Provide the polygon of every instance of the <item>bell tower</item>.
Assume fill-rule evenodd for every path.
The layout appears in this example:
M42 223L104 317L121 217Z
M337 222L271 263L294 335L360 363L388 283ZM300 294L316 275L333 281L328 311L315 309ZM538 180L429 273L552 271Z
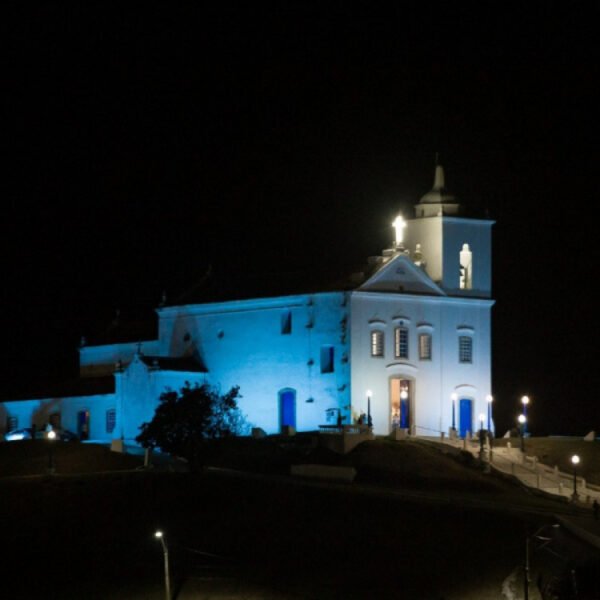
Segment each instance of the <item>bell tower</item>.
M416 218L408 221L404 233L404 244L413 256L417 251L427 273L445 292L451 295L480 297L487 298L491 297L491 228L495 221L484 219L475 219L462 216L462 207L454 195L449 192L445 186L444 168L438 163L435 168L433 188L423 196L415 207Z

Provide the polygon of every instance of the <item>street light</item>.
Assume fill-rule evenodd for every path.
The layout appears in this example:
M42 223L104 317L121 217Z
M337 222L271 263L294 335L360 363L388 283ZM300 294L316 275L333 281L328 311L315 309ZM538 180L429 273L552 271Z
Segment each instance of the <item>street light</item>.
M574 502L578 499L577 488L577 479L576 472L577 466L580 461L580 457L577 455L573 455L571 458L571 462L573 465L573 493L572 498Z
M480 458L483 458L484 448L484 423L485 415L482 413L479 414L480 427L479 431L480 453Z
M519 432L520 430L520 438L521 452L525 453L524 440L524 433L525 425L527 420L526 415L522 414L518 416L518 421L520 425Z
M537 539L541 540L543 543L538 549L538 550L552 542L553 538L552 537L542 536L539 534L546 528L550 527L556 531L561 526L558 524L544 524L537 529L535 533L529 535L527 529L527 525L525 525L525 554L524 577L523 584L524 582L524 600L528 600L529 596L529 589L530 555L530 540Z
M371 406L371 398L372 394L371 390L367 390L366 395L367 393L367 423L368 427L372 427Z
M165 584L165 596L166 600L171 600L170 587L169 562L168 553L168 549L164 539L163 531L157 530L155 533L155 538L159 539L162 545L164 557Z
M523 406L523 415L525 416L524 433L527 433L527 407L530 401L529 397L525 395L526 396L522 396L521 401L521 402Z
M456 405L457 399L458 397L456 393L452 393L451 395L452 407L452 429L454 433L456 430L456 422L455 418L456 410Z
M487 427L488 431L491 431L491 422L492 420L491 415L491 411L493 399L493 395L488 395L486 396L487 408Z
M56 432L52 429L50 429L47 434L48 446L48 473L52 475L55 471L54 455L53 451L54 445L54 441L56 437Z

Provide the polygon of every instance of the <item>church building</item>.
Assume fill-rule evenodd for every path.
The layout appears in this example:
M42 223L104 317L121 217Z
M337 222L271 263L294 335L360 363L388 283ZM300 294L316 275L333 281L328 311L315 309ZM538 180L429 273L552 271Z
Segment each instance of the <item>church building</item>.
M344 280L317 286L313 281L309 287L282 277L263 286L237 285L235 290L214 283L214 276L208 272L199 288L181 301L157 307L158 329L153 337L108 340L101 344L81 344L79 381L70 391L49 391L36 398L6 401L0 404L0 425L5 430L49 424L76 432L83 439L107 443L117 439L132 446L142 423L152 418L160 396L167 388L178 390L186 383L210 383L225 391L240 385L239 407L250 425L271 434L284 430L311 431L327 424L352 424L370 417L375 434L385 435L398 430L417 436L436 436L454 430L462 437L481 428L490 428L491 374L491 220L466 218L457 200L445 189L443 167L436 166L433 188L415 206L415 218L405 220L399 215L393 223L394 238L391 247Z

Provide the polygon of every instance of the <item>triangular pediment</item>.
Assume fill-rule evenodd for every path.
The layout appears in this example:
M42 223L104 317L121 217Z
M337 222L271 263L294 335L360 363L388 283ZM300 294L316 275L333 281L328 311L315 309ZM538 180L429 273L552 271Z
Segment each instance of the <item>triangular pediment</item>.
M407 254L398 254L385 264L363 284L357 290L366 291L390 293L409 293L442 296L446 295L442 289L436 284L431 279L421 268L414 264Z

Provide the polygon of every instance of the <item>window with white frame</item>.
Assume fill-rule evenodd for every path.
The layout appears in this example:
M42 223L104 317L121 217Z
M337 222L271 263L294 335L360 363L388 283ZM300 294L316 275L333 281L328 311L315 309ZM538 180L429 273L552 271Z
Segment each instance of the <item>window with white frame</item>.
M379 330L371 331L371 357L384 357L384 332Z
M459 363L472 363L473 349L473 339L469 336L459 336Z
M401 326L395 329L395 357L397 358L408 359L409 354L408 333L408 328Z
M431 360L432 356L432 338L431 334L427 333L420 333L419 336L419 356L420 360Z

